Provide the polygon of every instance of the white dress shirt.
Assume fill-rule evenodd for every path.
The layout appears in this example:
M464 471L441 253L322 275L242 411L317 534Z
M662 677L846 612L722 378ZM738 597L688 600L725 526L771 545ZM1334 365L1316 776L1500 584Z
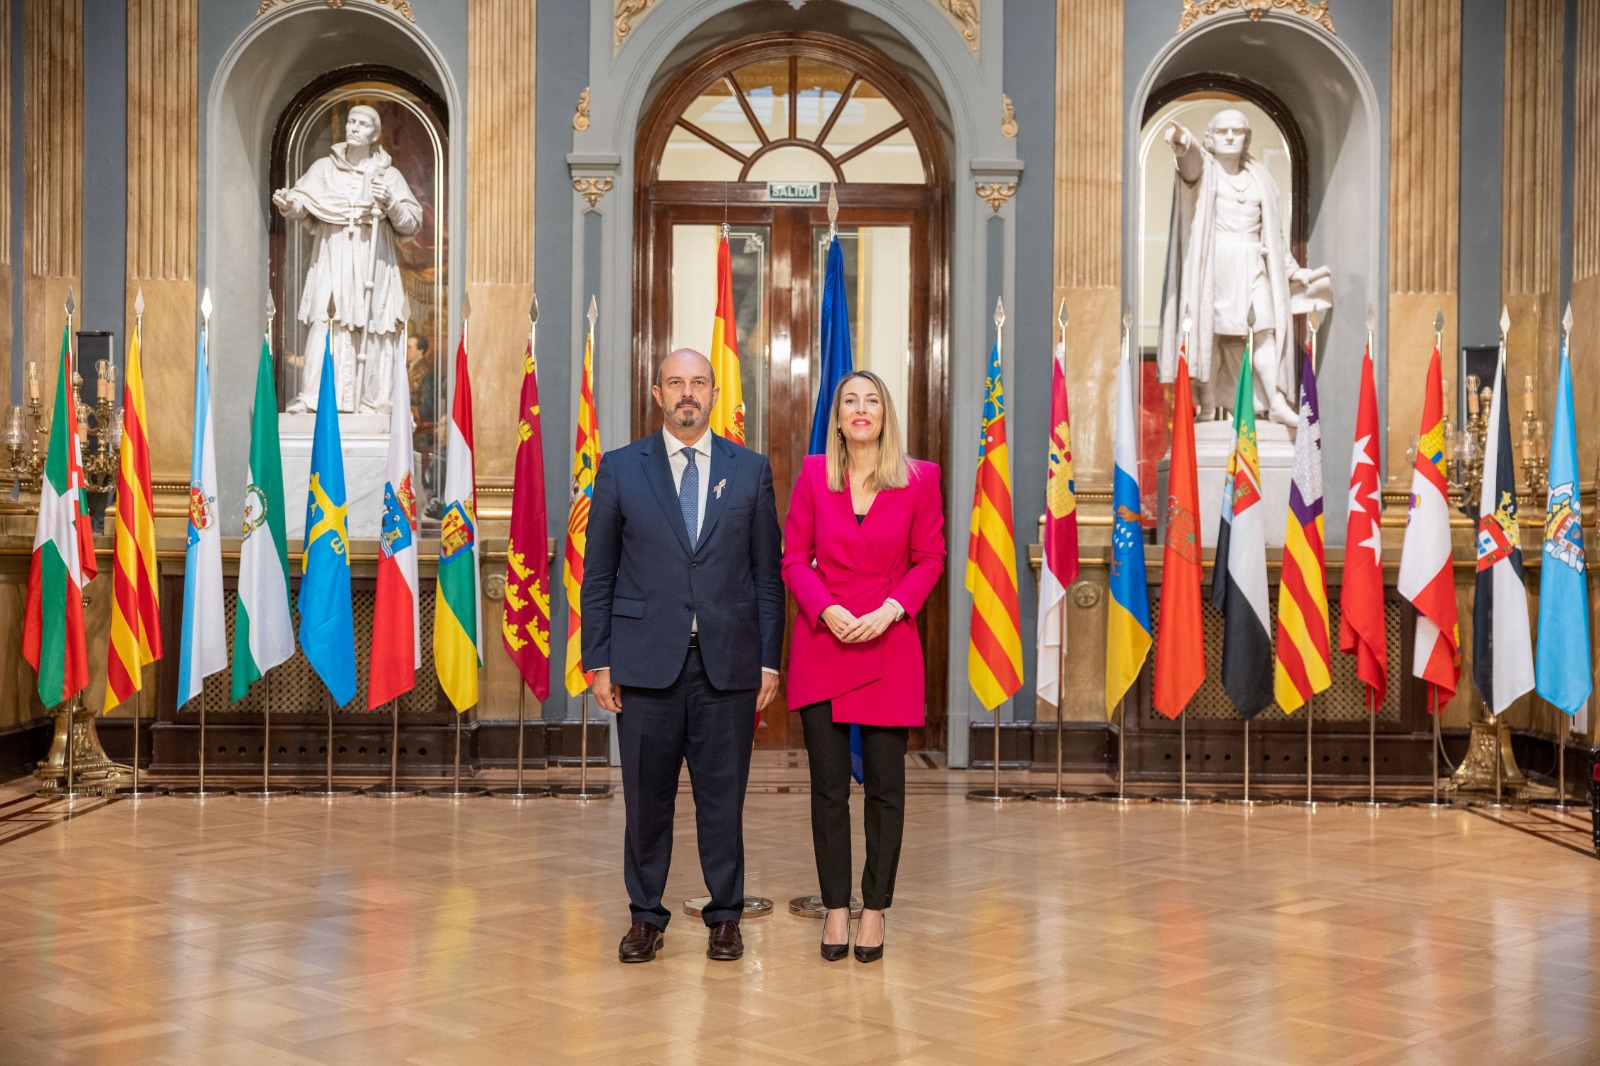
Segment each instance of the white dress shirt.
M698 477L697 525L695 532L696 542L703 526L709 486L712 433L707 428L695 443L686 447L693 447ZM688 460L682 453L686 446L664 427L662 433L672 477L675 495L680 491L683 476L687 469Z

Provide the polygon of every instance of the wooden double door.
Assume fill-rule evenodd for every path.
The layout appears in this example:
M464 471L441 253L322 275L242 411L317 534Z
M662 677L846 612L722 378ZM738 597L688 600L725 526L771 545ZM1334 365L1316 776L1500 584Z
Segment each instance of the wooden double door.
M819 317L829 240L838 239L844 258L853 365L883 376L899 414L911 455L943 463L947 457L943 211L939 191L926 185L838 185L839 223L833 235L823 203L767 203L765 185L663 182L642 190L635 295L633 435L660 430L661 414L650 395L655 365L664 354L682 346L708 351L714 312L716 245L725 223L730 246L747 446L766 454L772 464L780 521L787 515L789 498L809 443L820 378ZM942 582L918 620L927 660L928 726L913 731L912 748L941 750L945 747L947 582ZM781 704L763 717L756 745L767 750L803 747L798 720ZM946 477L946 511L956 492Z

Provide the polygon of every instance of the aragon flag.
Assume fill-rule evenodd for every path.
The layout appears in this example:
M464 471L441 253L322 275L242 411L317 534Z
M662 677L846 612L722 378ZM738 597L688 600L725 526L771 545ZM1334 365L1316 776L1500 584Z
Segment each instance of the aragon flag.
M731 253L725 228L717 241L716 308L709 357L719 395L710 415L710 430L740 445L745 445L745 409L742 396L742 384L731 276Z
M1357 656L1357 677L1366 687L1366 707L1376 714L1387 693L1387 642L1384 618L1381 548L1381 503L1379 474L1380 436L1370 339L1363 360L1352 456L1344 565L1341 589L1340 651Z
M581 599L588 524L596 474L602 453L592 381L593 324L596 310L591 297L589 328L585 345L574 446L570 504L565 545L563 582L568 604L567 646L565 660L564 683L568 695L577 696L588 687L589 678L582 666L581 619Z
M1315 694L1331 687L1329 625L1324 538L1322 463L1319 408L1312 355L1309 347L1304 356L1299 393L1299 416L1280 582L1274 689L1277 704L1286 712L1294 712Z
M1266 568L1264 518L1255 420L1252 363L1253 343L1247 339L1234 405L1235 441L1226 472L1211 595L1213 605L1225 615L1221 669L1223 688L1242 717L1249 720L1272 703L1272 660Z
M550 692L551 598L543 450L536 356L531 336L523 360L523 376L518 412L518 442L514 470L512 515L510 520L502 636L506 650L536 700L546 700Z
M24 658L37 673L37 690L44 707L53 708L74 696L88 685L89 675L81 590L97 575L74 407L70 406L68 366L72 359L68 329L64 327L56 393L45 465L40 482L40 504L29 577L22 646Z
M1509 416L1506 405L1504 379L1506 360L1503 333L1486 436L1477 536L1477 567L1473 617L1473 676L1476 687L1495 716L1535 686L1535 671L1524 581Z
M277 404L270 341L264 336L258 362L238 577L231 694L232 701L243 699L254 681L293 656L295 647L290 602L284 495Z
M383 512L381 520L373 622L369 656L368 707L373 710L413 689L421 660L419 585L418 578L418 523L413 481L413 425L408 375L401 371L394 375L387 454Z
M1206 677L1203 623L1203 573L1192 389L1185 349L1180 349L1176 378L1165 540L1164 544L1160 618L1156 633L1152 704L1168 719L1178 718Z
M464 328L456 352L452 407L446 446L446 474L440 530L440 542L433 643L436 672L442 689L458 713L478 703L478 674L482 660L478 557L479 549L476 510L472 402Z
M141 329L137 324L127 347L122 414L123 435L119 456L111 621L108 650L105 710L116 707L143 686L143 667L161 658L162 649L148 433L141 362Z

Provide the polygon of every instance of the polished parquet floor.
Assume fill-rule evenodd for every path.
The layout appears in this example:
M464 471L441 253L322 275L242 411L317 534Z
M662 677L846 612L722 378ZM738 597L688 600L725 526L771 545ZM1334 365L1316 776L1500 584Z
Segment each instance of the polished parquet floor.
M889 1063L1359 1064L1600 1062L1600 862L1585 851L1587 819L1462 811L1131 806L967 803L964 773L914 772L900 880L882 964L824 963L816 952L820 924L784 913L787 899L814 890L803 767L778 759L760 769L746 808L750 890L776 900L778 913L745 923L746 957L734 965L707 961L699 922L677 915L656 963L622 967L613 952L627 921L621 882L622 803L245 799L40 804L20 781L0 788L0 1063L412 1063L416 1064ZM682 796L671 899L701 894L687 795Z

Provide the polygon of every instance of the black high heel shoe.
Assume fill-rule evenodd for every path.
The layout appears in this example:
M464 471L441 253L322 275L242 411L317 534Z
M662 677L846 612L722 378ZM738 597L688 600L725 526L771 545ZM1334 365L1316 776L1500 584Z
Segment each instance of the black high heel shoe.
M849 920L847 916L846 937L846 943L832 944L823 940L820 944L820 953L823 959L830 962L839 961L845 958L850 949L849 938Z
M878 946L864 947L858 943L854 945L854 956L859 963L869 963L879 961L884 955L884 943L880 942ZM886 919L885 917L884 939L886 942Z

